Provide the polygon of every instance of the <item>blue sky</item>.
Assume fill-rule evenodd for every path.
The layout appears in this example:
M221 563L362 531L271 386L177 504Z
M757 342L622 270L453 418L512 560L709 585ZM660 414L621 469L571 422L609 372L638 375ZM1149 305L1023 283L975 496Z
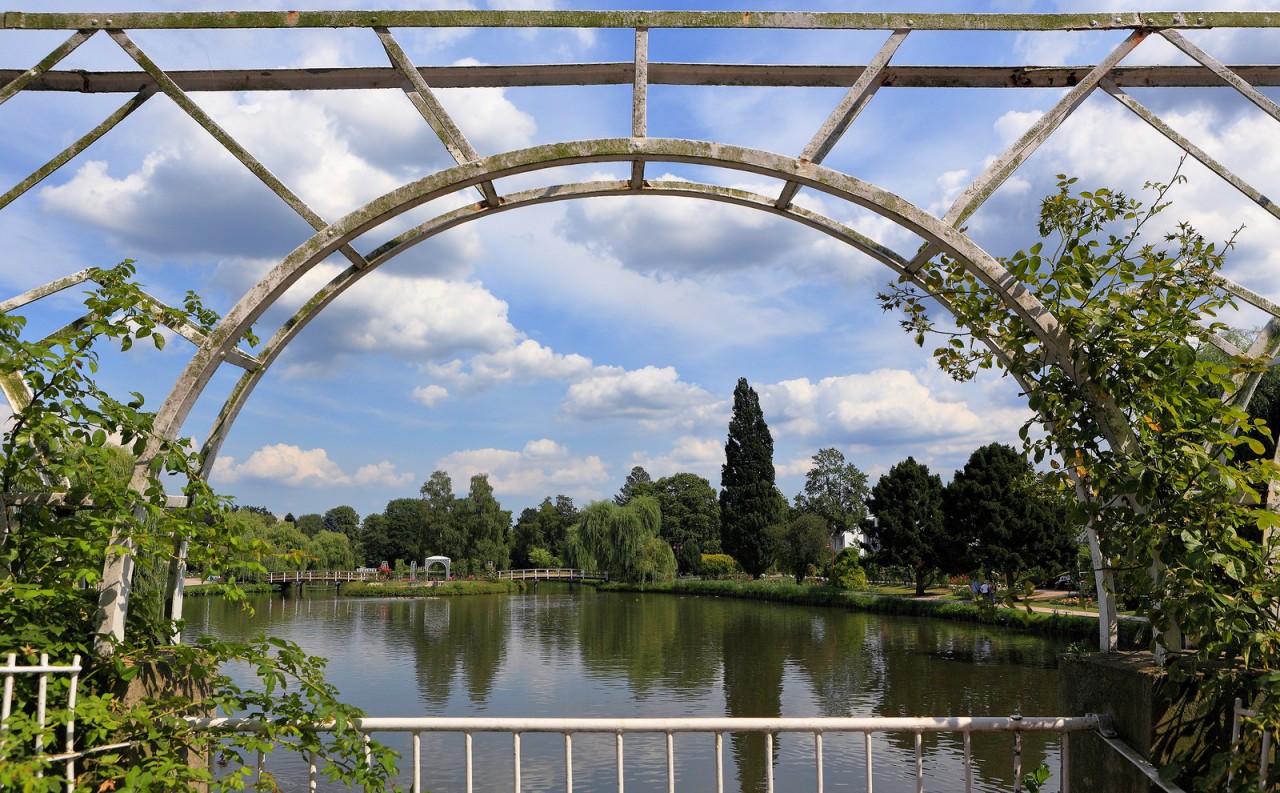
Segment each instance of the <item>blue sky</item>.
M615 494L634 464L658 477L691 470L718 484L734 383L745 376L758 391L775 440L779 485L789 497L799 491L810 456L831 445L873 477L910 454L947 478L979 445L1013 441L1028 412L1013 382L994 374L960 385L942 375L874 300L890 271L823 235L764 213L691 199L610 197L513 211L454 229L413 248L346 292L297 338L254 392L222 450L211 481L243 503L300 514L349 503L363 516L416 491L435 469L447 469L460 493L473 473L487 472L502 504L516 511L561 492L581 503ZM87 266L134 258L148 290L175 304L191 288L223 312L311 230L163 96L154 98L104 140L0 213L0 292L14 294ZM330 222L381 194L452 164L443 147L400 91L195 95L197 102ZM825 162L941 215L969 182L1061 96L1057 91L893 89L880 91ZM1132 192L1175 169L1178 151L1105 95L1097 94L968 222L971 236L996 256L1033 244L1036 204L1062 172ZM797 155L841 97L841 89L771 89L650 86L649 135L714 140ZM630 134L630 86L440 90L441 101L482 156L548 142ZM140 31L133 39L165 69L386 65L376 37L368 30L263 32ZM1226 88L1131 92L1265 194L1280 194L1280 126ZM418 65L630 60L631 31L396 30L397 38ZM649 36L652 61L866 63L884 41L885 32L654 31ZM1169 215L1191 221L1214 239L1246 226L1227 274L1275 300L1280 297L1277 221L1194 163ZM0 180L6 190L105 117L124 96L23 94L0 107ZM1123 33L958 34L915 32L894 57L894 64L1093 64L1121 41ZM102 372L112 388L141 391L157 407L192 349L177 339L165 349L108 356ZM1280 50L1280 31L1195 31L1187 36L1226 63L1264 63ZM915 251L917 239L876 216L804 190L796 202L845 222L901 253ZM911 9L1031 12L1170 9L1168 5L1013 1L986 4L918 2ZM59 43L65 34L0 31L0 68L28 68ZM677 164L650 164L647 173L776 193L781 186L762 177ZM600 164L501 180L498 192L590 178L626 178L626 166ZM58 68L133 69L133 64L106 35L97 35ZM450 8L747 8L739 3L502 3L438 4ZM343 265L330 261L302 281L259 325L266 335ZM202 440L237 371L221 371L183 430ZM76 290L31 309L34 328L56 328L74 311ZM1163 42L1147 41L1125 63L1188 62ZM186 9L288 8L288 4L220 2L184 3ZM812 2L810 10L884 10L885 4ZM97 3L51 2L29 10L100 11ZM368 234L357 247L366 252L408 224ZM1202 4L1211 10L1280 8L1271 2ZM344 0L305 8L389 7ZM411 216L417 223L448 207L436 202ZM793 3L753 2L750 9L793 9ZM1260 318L1243 310L1232 323L1256 326ZM156 10L164 4L135 2L129 10Z

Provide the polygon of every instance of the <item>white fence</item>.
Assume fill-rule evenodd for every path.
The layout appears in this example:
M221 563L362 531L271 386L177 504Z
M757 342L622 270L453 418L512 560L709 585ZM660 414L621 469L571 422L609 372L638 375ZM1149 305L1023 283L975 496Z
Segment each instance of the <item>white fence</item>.
M1244 718L1253 718L1258 715L1257 711L1244 707L1241 699L1237 698L1234 703L1232 726L1231 746L1233 755L1239 752L1242 735ZM1267 788L1267 781L1272 750L1272 732L1264 730L1261 735L1259 769L1258 790L1264 792ZM1233 780L1234 772L1228 772L1228 785Z
M38 675L35 708L35 717L39 730L34 739L34 753L38 755L44 752L44 729L47 724L48 710L48 692L50 675L70 675L64 712L70 714L65 726L65 752L48 758L54 762L65 761L65 774L68 790L72 789L75 778L75 761L79 754L75 752L75 725L74 716L79 675L82 670L79 654L75 656L70 666L50 666L47 654L40 654L38 664L19 666L15 653L8 653L6 665L0 668L0 675L4 676L3 697L0 701L0 740L4 740L15 705L15 677L19 675Z

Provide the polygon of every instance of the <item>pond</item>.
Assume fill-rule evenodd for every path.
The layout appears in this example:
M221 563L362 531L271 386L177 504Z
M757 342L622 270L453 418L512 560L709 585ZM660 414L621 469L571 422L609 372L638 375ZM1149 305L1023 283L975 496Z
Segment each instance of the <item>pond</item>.
M302 597L251 597L254 615L216 597L187 601L187 635L211 634L226 639L248 638L260 632L288 639L329 660L329 677L345 698L372 716L641 717L960 716L1059 715L1055 656L1065 648L1058 642L986 625L724 599L655 594L598 593L593 588L543 584L529 594L420 599L365 599L334 597L331 590L307 590ZM562 737L529 734L523 739L522 790L564 790ZM913 737L877 735L874 740L875 791L915 790ZM613 737L584 735L574 738L574 791L614 790ZM763 791L767 759L763 736L737 736L725 740L726 790ZM1010 790L1013 785L1012 739L1009 735L977 734L972 740L978 791ZM825 790L864 790L862 737L832 735L824 740ZM463 791L462 737L424 737L425 790ZM664 737L636 736L627 738L626 790L665 790ZM781 736L772 757L778 791L813 790L812 737ZM925 735L925 764L929 790L963 790L960 734ZM511 790L512 771L510 737L476 735L476 790ZM678 790L714 789L714 761L709 736L677 737ZM1023 744L1024 770L1046 759L1057 775L1057 740L1029 735ZM303 769L284 765L273 768L286 790L306 789ZM407 758L408 739L390 735L389 743Z

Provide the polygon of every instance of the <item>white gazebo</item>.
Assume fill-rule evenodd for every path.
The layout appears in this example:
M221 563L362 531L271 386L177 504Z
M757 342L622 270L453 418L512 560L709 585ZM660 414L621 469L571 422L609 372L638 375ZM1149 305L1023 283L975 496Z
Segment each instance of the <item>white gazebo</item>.
M426 559L424 563L423 573L429 580L429 571L433 564L440 564L444 567L445 573L445 581L451 580L451 558L443 556L431 556Z

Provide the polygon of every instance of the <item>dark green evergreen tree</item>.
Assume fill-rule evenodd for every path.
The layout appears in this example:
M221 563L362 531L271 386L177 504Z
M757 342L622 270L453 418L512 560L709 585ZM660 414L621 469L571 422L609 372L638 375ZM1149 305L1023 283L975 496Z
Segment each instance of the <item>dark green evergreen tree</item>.
M959 551L951 556L956 562L946 572L994 571L1003 575L1007 587L1012 589L1019 575L1031 568L1040 568L1047 573L1056 574L1071 570L1077 553L1076 533L1067 520L1067 504L1058 493L1042 482L1024 456L1010 446L994 443L975 450L962 470L957 472L945 491L944 510L948 533L959 546Z
M641 466L634 466L628 475L618 495L614 496L614 503L619 506L624 506L637 497L652 494L653 482L647 471Z
M923 596L927 585L938 569L945 564L952 547L945 530L943 507L943 487L939 476L929 473L928 467L909 457L891 468L872 489L867 505L874 518L864 524L867 550L872 553L877 564L889 567L902 567L910 570L914 579L916 596Z
M734 391L734 404L726 445L726 461L722 469L722 488L719 495L722 549L735 558L744 571L757 578L774 562L776 547L775 526L784 519L785 501L775 488L775 472L773 464L773 441L762 412L757 395L744 378L740 378Z

